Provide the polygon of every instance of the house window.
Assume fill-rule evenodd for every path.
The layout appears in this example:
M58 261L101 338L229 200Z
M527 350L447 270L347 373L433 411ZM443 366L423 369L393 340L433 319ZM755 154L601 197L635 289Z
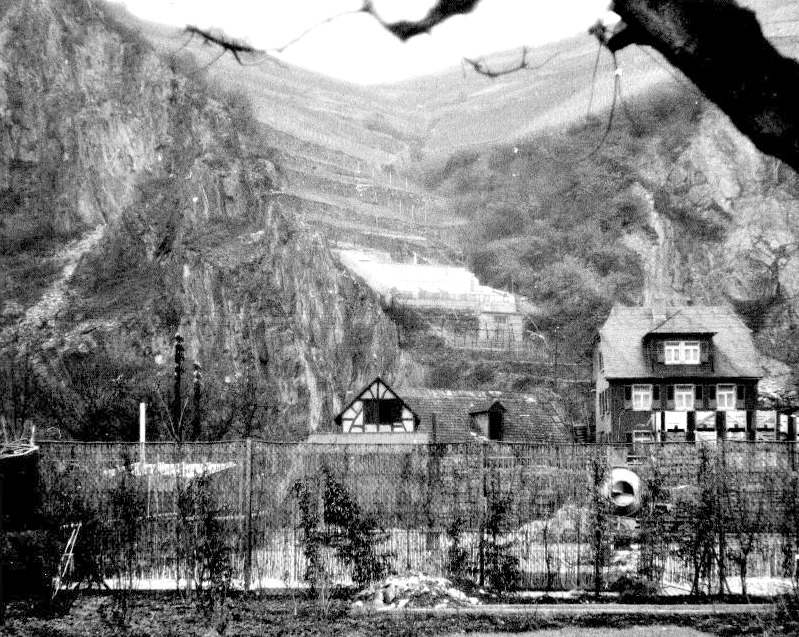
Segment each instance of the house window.
M652 402L652 385L632 385L632 409L635 411L647 411L651 410Z
M664 345L664 360L665 364L700 364L700 345L699 341L667 341Z
M674 392L674 406L676 411L692 411L694 408L695 390L694 385L676 385Z
M507 324L507 317L505 316L498 315L494 317L496 325L497 324Z
M728 410L735 409L736 405L736 386L732 384L721 384L716 387L717 410Z
M402 404L400 400L396 399L387 399L381 400L371 399L363 400L364 424L390 424L402 421Z

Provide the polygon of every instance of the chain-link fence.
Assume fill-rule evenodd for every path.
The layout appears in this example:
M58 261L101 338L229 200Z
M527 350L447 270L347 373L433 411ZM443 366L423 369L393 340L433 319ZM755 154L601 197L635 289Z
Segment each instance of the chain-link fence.
M321 559L335 581L350 582L357 564L338 549L354 528L367 537L370 549L394 572L422 571L495 584L503 573L518 587L550 590L602 586L624 577L713 591L732 578L793 577L799 541L797 450L795 444L726 442L709 448L690 444L652 444L636 451L635 465L627 465L623 449L600 445L539 446L490 442L446 445L281 444L250 441L178 444L115 444L42 442L40 472L45 508L65 523L84 522L78 548L86 574L99 583L130 575L143 587L178 587L201 577L198 554L207 547L209 519L232 564L232 580L251 587L276 587L301 583L307 575L310 559Z

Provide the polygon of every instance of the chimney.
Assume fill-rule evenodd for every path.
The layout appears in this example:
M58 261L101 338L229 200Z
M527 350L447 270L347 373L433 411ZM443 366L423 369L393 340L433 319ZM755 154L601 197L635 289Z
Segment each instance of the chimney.
M665 303L661 300L653 299L650 307L652 318L652 323L653 327L658 325L666 321L668 317L667 315Z

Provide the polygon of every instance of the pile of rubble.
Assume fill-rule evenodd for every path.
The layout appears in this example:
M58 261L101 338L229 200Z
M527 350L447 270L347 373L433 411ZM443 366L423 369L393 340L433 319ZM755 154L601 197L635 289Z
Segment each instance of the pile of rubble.
M374 584L358 594L352 608L362 610L386 608L422 607L429 608L452 608L473 606L482 603L475 597L471 597L454 586L450 580L442 577L432 577L421 574L401 576L390 576Z

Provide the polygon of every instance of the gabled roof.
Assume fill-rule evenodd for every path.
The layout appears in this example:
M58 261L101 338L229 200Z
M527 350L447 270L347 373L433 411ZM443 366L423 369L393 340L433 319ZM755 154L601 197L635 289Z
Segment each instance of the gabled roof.
M490 399L489 401L475 404L473 408L470 410L469 414L472 415L489 412L490 411L499 411L506 412L507 410L499 400L495 399Z
M707 334L712 338L714 357L714 367L713 376L759 378L763 376L760 358L754 346L751 332L731 308L719 306L692 306L670 307L655 314L650 307L628 307L616 305L599 331L604 374L608 378L635 378L652 377L652 372L642 344L643 339L648 336L687 335Z
M381 377L377 377L362 388L345 406L334 419L337 424L341 424L341 420L344 413L357 401L363 399L374 399L375 397L392 399L396 399L411 411L417 423L419 419L418 415L414 412L413 408L403 401L400 395L381 378Z

